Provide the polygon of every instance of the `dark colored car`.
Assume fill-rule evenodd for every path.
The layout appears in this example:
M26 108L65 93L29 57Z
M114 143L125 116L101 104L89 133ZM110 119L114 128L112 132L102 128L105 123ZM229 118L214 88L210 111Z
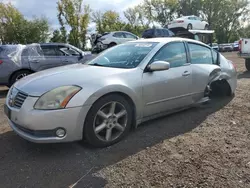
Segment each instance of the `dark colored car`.
M92 58L91 53L84 52L77 48L73 46L68 44L52 43L48 43L44 44L40 44L20 45L0 45L0 85L4 85L10 87L13 83L22 78L32 73L55 67L77 63L83 63Z
M167 29L161 28L154 28L152 29L148 29L143 32L142 37L143 38L151 38L166 37L172 37L176 35L171 31Z

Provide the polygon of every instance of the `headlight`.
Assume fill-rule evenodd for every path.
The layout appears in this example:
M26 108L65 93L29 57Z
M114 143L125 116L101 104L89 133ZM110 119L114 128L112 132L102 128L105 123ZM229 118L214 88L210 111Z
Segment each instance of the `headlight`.
M65 108L68 103L73 96L81 90L81 87L77 86L63 86L54 89L42 95L35 104L34 108L36 109L43 110L50 110L61 109Z

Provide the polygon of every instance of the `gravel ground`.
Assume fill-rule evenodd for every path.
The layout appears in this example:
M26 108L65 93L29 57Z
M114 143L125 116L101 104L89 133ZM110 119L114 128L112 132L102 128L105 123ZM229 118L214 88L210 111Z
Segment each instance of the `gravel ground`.
M8 126L2 108L7 89L2 87L0 93L0 187L105 187L109 188L118 187L191 187L202 187L250 188L250 96L248 92L250 88L250 73L246 73L243 60L237 58L235 53L229 53L225 56L236 63L239 74L238 79L238 87L234 98L217 99L205 106L194 108L146 123L131 133L127 139L109 148L101 149L92 149L77 143L40 145L27 142L14 134Z

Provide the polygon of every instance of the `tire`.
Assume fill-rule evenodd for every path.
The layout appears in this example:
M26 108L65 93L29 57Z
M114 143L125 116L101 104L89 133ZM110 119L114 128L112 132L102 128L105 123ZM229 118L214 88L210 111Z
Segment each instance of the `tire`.
M110 48L117 45L117 44L113 42L109 44L108 47L109 48Z
M133 112L131 104L123 97L120 95L115 94L111 94L101 98L96 102L94 104L88 113L85 121L83 133L83 137L86 139L87 143L95 147L100 148L110 146L118 142L128 135L132 125ZM123 131L112 124L113 120L113 116L118 116L120 107L126 111L125 115L121 116L121 118L116 120L119 125L122 125ZM107 107L111 106L116 103L114 110L115 114L111 115L111 110ZM111 128L111 134L110 139L107 139L108 132ZM103 118L103 115L98 115L100 111L108 118ZM104 125L99 130L99 133L97 133L97 127L101 127L100 125ZM97 125L97 121L98 123L99 125ZM111 120L111 125L110 123Z
M32 74L32 72L28 70L21 70L17 72L12 75L10 79L8 87L9 86L10 87L17 81L24 77L30 75L28 74Z
M249 70L250 72L250 59L245 59L245 66L248 72Z
M192 24L188 24L187 28L188 30L192 30L193 28Z
M209 29L209 25L205 25L205 26L204 30L208 30Z

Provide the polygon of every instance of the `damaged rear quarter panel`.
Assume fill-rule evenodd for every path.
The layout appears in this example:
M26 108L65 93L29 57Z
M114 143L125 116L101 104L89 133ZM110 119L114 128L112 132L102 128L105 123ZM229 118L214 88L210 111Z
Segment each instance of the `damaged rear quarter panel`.
M192 76L193 74L192 81L192 85L194 93L197 93L204 92L205 89L208 84L213 81L219 78L221 74L221 69L218 65L208 64L192 64L192 71L193 69Z

